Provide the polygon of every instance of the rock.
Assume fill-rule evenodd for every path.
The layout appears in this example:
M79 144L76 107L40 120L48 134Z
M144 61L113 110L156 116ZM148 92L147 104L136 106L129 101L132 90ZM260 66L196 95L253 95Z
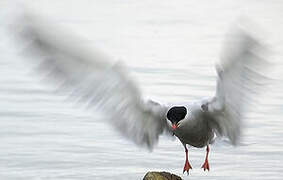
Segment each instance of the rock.
M143 180L182 180L182 178L174 174L172 174L168 172L149 172L144 176Z

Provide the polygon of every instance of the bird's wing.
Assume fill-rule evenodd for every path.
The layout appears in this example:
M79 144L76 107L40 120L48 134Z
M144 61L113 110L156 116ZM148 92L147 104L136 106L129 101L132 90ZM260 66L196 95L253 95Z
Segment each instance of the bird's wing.
M224 51L219 63L216 67L218 77L217 81L216 94L212 99L202 104L203 109L214 121L215 128L219 134L228 137L234 146L238 143L241 132L243 115L255 101L255 96L267 81L267 77L262 74L264 68L267 68L268 63L265 59L265 53L267 52L267 48L254 37L250 34L243 30L239 29L231 34L224 45Z
M139 145L148 147L150 150L157 142L160 134L164 131L168 130L168 126L166 120L166 115L167 107L152 101L144 101L138 88L134 82L130 79L121 64L116 64L112 65L106 56L95 50L91 51L81 46L82 41L73 35L68 35L68 32L63 31L57 27L52 26L51 23L43 19L32 16L26 16L17 22L17 27L14 31L18 32L17 34L20 40L29 47L24 49L28 55L40 62L39 69L44 72L47 76L55 82L60 92L66 92L76 100L85 103L89 107L99 108L104 114L107 119L124 135Z

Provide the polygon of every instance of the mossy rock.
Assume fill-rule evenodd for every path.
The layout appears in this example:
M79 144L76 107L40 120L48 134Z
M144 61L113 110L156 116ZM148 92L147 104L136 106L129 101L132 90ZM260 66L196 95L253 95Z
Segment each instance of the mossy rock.
M174 174L172 174L168 172L149 172L144 176L143 180L182 180L182 178Z

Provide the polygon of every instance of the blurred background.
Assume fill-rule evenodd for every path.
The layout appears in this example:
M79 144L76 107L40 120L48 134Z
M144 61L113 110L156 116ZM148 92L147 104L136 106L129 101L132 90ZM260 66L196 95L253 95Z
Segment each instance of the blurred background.
M15 1L1 0L0 5L0 169L0 179L117 179L141 179L148 170L168 171L180 175L185 179L283 179L283 141L282 106L283 74L282 70L283 44L283 2L279 0L220 0L216 1L204 0L154 0L107 0L103 1L95 0L60 0L29 0ZM200 168L205 156L205 149L190 148L190 158L193 169L190 176L182 176L185 155L183 147L179 141L162 136L159 144L151 153L144 149L139 148L116 132L103 120L103 116L95 111L90 112L77 105L66 101L66 97L53 93L52 85L41 82L42 78L34 72L32 67L22 54L22 50L12 42L13 36L7 27L11 24L14 18L24 7L39 13L55 23L87 39L81 43L98 48L112 57L113 61L124 61L131 75L138 83L144 95L160 102L178 102L198 100L203 97L214 95L216 75L214 65L218 60L225 36L234 23L242 19L249 19L258 25L262 30L251 26L251 30L261 37L271 50L269 60L273 63L273 67L266 75L274 80L259 98L259 104L246 118L242 144L235 148L223 141L218 141L211 147L210 160L211 171L207 173Z

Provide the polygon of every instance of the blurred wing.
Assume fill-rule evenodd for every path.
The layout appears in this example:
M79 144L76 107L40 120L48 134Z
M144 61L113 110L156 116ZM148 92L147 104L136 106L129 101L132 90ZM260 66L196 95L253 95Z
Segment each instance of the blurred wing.
M267 78L262 75L263 68L267 68L268 63L264 59L264 54L266 53L266 49L262 44L249 34L242 30L239 30L231 36L225 44L224 52L219 64L216 67L218 76L216 94L210 101L206 103L209 114L215 121L218 134L228 137L234 146L238 143L241 132L242 119L244 114L247 110L255 101L254 97L264 85L266 82Z
M159 135L165 130L168 129L165 116L167 109L166 107L152 101L143 102L139 90L132 80L128 77L121 64L111 65L107 57L98 52L90 51L80 46L82 42L77 38L59 29L54 27L50 24L42 19L38 19L32 16L28 16L18 21L17 30L20 30L19 37L22 42L29 44L25 51L33 57L40 60L40 70L46 73L49 78L56 82L60 91L67 90L68 94L80 102L86 103L88 107L92 107L99 108L106 116L113 125L123 134L137 144L142 146L146 146L150 149L157 143Z

